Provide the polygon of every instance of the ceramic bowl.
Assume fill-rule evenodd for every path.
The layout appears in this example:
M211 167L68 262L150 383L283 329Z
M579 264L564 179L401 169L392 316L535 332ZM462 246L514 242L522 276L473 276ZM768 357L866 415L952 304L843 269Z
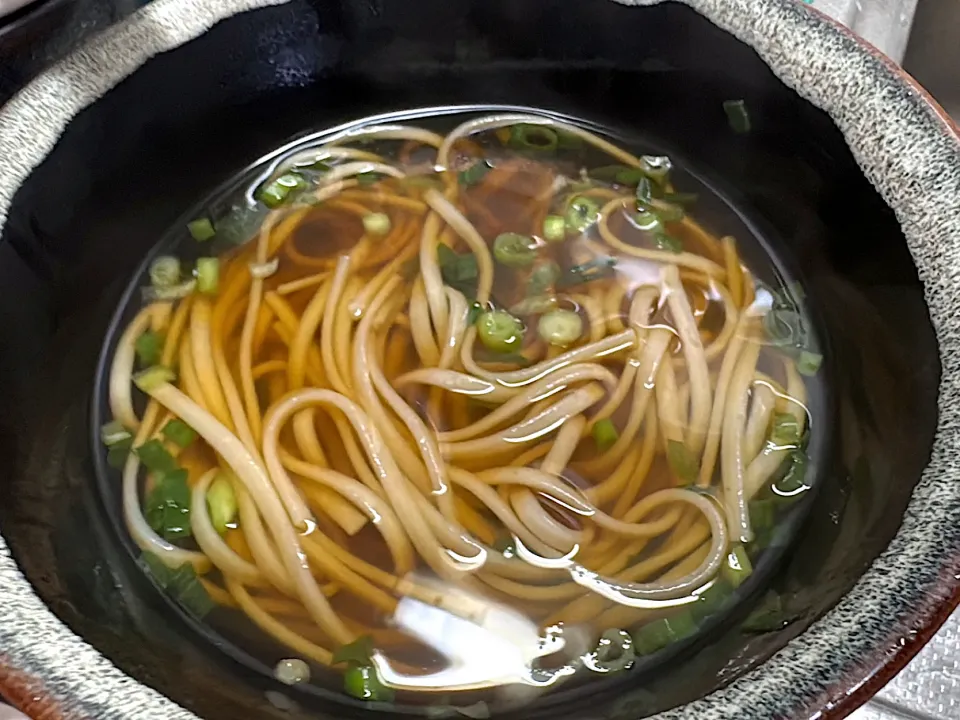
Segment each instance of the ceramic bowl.
M200 198L289 139L373 114L452 106L522 105L576 116L670 148L725 199L804 285L826 341L827 441L816 465L817 488L803 523L783 546L753 598L654 666L531 710L524 716L572 720L838 718L850 712L907 662L956 605L960 579L960 368L960 142L956 129L934 102L890 61L807 5L791 0L693 0L625 6L605 0L482 0L397 2L393 0L157 0L37 77L0 111L0 463L0 692L35 718L118 720L374 717L322 691L281 687L257 657L178 612L140 570L116 515L116 501L96 471L94 378L102 343L124 289L152 245ZM751 635L740 625L755 597L772 587L784 598L787 622L781 628ZM731 132L722 104L741 99L750 110L751 133Z

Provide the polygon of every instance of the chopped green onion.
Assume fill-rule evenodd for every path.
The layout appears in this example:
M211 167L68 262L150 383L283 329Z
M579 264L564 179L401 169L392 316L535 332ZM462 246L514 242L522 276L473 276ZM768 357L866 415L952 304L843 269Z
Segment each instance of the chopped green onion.
M591 198L583 196L576 196L570 201L565 218L566 226L567 230L573 233L583 233L599 219L601 209L598 203Z
M458 173L458 178L459 184L465 186L472 186L478 184L482 179L491 169L491 165L486 160L478 160L466 168Z
M375 648L372 637L368 635L362 635L352 642L341 646L333 653L331 664L336 665L342 663L351 663L360 666L370 665Z
M555 309L541 316L538 323L538 334L546 343L559 347L566 347L577 341L583 333L583 321L579 314L571 310L561 309Z
M776 524L777 504L776 498L766 498L762 499L753 499L748 504L748 510L751 526L755 533L759 537L763 533L773 528Z
M598 645L588 666L593 670L603 673L612 673L621 671L630 667L636 657L633 645L633 639L629 633L620 629L608 629L601 634Z
M159 365L155 365L144 370L134 375L133 380L135 385L144 392L148 393L152 390L165 383L173 382L176 378L175 373L170 369Z
M197 286L199 292L210 295L215 295L218 291L219 277L219 259L210 257L199 257L196 262Z
M498 262L509 267L518 268L526 268L532 266L537 256L537 241L530 236L511 232L499 234L494 242L493 248L494 256Z
M605 418L595 423L592 429L592 435L597 447L600 452L605 452L611 448L619 439L619 434L614 424L610 418Z
M574 286L609 277L617 263L617 259L613 257L600 257L590 261L570 268L558 281L558 285L564 287Z
M132 441L132 434L116 419L105 424L101 427L100 434L101 440L105 446L111 447Z
M274 669L274 677L281 683L291 686L310 681L310 667L302 659L296 658L284 659L278 662Z
M650 622L636 630L632 633L635 654L641 656L648 655L665 648L671 644L684 639L694 634L697 629L697 624L689 610L684 607L671 616Z
M228 212L219 219L216 227L218 241L236 245L244 244L257 234L266 214L269 210L259 203L252 205L245 204L233 205Z
M216 607L198 578L195 570L191 564L185 563L175 569L168 568L156 555L146 552L141 555L140 565L158 584L162 588L189 611L198 617L202 618Z
M557 133L548 127L542 125L520 124L510 127L509 145L515 148L534 150L544 152L551 152L557 149L559 141Z
M181 448L185 448L191 445L197 439L197 434L195 430L181 420L175 419L168 422L161 431L164 437L174 443Z
M797 449L791 453L788 470L782 478L774 482L772 488L776 495L790 497L795 496L807 488L805 481L808 463L808 457L803 450Z
M137 447L134 451L143 465L151 472L162 474L174 472L178 469L175 459L165 447L162 442L156 439L152 439Z
M810 352L805 350L801 352L797 362L798 371L803 375L808 376L815 376L822 364L824 358L821 354Z
M359 184L365 186L374 184L381 181L387 177L384 174L376 172L365 172L357 175L356 178Z
M728 100L723 102L723 109L727 116L728 122L733 131L739 134L744 134L750 132L752 125L750 117L744 100L739 99L737 100Z
M664 183L673 167L671 159L667 156L659 156L645 155L640 157L642 173L659 184Z
M543 238L549 242L560 242L564 240L566 235L566 223L564 218L557 215L549 215L544 219L543 228Z
M149 270L149 274L152 286L155 288L170 288L180 282L181 272L181 264L178 258L170 256L160 256L152 261Z
M470 300L476 296L476 288L479 272L476 259L472 252L463 254L458 254L449 247L441 243L437 247L438 260L444 282L449 286L461 292Z
M639 208L644 209L649 208L653 200L653 183L649 178L643 177L638 183L635 195Z
M362 222L366 233L372 235L383 236L389 234L391 227L391 222L389 217L386 213L378 212L364 215Z
M587 176L603 181L625 186L632 186L638 184L647 174L640 168L629 167L625 165L611 165L597 168L588 171Z
M773 426L771 436L771 440L778 445L787 445L799 443L800 439L800 427L798 422L794 415L790 413L775 413L773 417Z
M772 344L793 355L805 346L807 339L806 325L800 312L794 307L775 302L773 307L763 317L763 323L764 329Z
M690 484L696 481L699 471L699 464L696 457L684 443L680 441L670 440L667 444L667 457L670 468L676 477L686 484Z
M219 534L224 534L230 525L236 518L238 509L237 500L231 482L225 474L221 473L213 481L207 491L206 499L209 516L212 524Z
M557 305L558 301L556 296L547 294L535 295L537 296L528 297L518 303L510 307L510 313L516 316L539 315L553 310Z
M657 199L652 199L649 204L649 209L654 212L662 223L673 223L681 221L685 215L685 211L682 205L670 203Z
M725 562L721 567L721 573L724 579L734 588L736 588L743 584L752 573L752 565L744 546L738 543L732 546L729 551Z
M141 367L148 367L157 364L161 359L164 342L163 336L156 332L148 330L139 336L135 342L135 351Z
M541 295L550 291L553 287L559 278L561 273L559 265L550 259L549 261L539 263L532 271L528 280L526 290L527 295Z
M146 498L144 516L151 528L166 539L171 540L188 537L192 534L189 518L190 506L190 491L187 481L187 470L176 468L161 475ZM143 460L140 448L137 452Z
M698 601L689 606L692 616L698 621L719 611L732 593L732 588L723 578L717 577L709 587L698 595Z
M503 353L514 351L520 347L524 330L523 324L515 317L508 312L501 310L484 312L477 320L477 328L480 341L485 347L493 351Z
M207 241L216 235L216 231L210 219L208 218L199 218L188 223L188 229L191 235L196 241L201 242Z
M118 469L123 469L129 456L132 445L132 439L128 442L120 443L109 448L107 455L107 462L109 466Z
M293 192L303 190L309 187L309 184L303 176L297 173L292 172L282 175L261 188L257 198L267 207L276 208L283 204ZM358 176L358 181L362 182Z
M394 697L394 691L383 683L373 666L354 666L348 668L344 676L344 688L347 694L359 699L377 702L391 702Z
M793 621L794 617L789 616L783 606L782 599L778 593L770 591L761 602L751 613L742 624L741 629L748 633L758 633L773 632L781 629Z
M654 232L654 241L655 247L659 250L678 254L683 252L683 246L681 241L665 232Z

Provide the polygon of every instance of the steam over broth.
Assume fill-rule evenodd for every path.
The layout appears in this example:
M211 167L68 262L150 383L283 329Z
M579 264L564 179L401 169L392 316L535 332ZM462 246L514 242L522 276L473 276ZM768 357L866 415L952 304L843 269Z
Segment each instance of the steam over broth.
M288 649L276 677L294 685L326 666L342 673L345 692L373 702L412 701L454 691L487 691L491 705L522 703L570 680L627 671L639 658L688 637L745 582L792 502L807 491L808 385L822 361L798 290L777 283L771 267L746 267L735 237L717 237L695 221L699 199L676 186L669 157L635 155L581 128L536 115L496 115L468 120L445 135L414 127L366 125L320 144L300 146L275 162L227 217L195 219L185 244L152 262L143 306L127 324L114 350L109 386L110 421L102 430L110 461L122 471L125 522L152 576L192 612L236 613Z

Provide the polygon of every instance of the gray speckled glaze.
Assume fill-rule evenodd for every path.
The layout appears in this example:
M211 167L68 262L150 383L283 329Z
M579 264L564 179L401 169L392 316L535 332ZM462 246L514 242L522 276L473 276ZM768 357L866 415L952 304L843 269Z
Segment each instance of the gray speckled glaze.
M661 720L767 719L814 712L830 686L871 667L878 648L897 631L907 635L937 606L936 584L960 555L960 413L960 211L960 140L917 91L903 82L891 66L795 0L685 0L687 4L755 49L784 82L834 118L867 176L898 215L918 268L941 349L942 373L939 426L929 465L915 491L901 528L890 546L837 607L763 665L723 689L689 705L655 716ZM16 188L50 151L71 118L155 54L189 41L219 20L244 10L273 4L272 0L158 0L33 82L0 112L0 224L4 220ZM71 717L105 720L185 720L194 716L120 672L55 618L30 589L0 537L0 644L7 663L42 682L43 692L63 702ZM639 0L631 4L651 4L659 0Z

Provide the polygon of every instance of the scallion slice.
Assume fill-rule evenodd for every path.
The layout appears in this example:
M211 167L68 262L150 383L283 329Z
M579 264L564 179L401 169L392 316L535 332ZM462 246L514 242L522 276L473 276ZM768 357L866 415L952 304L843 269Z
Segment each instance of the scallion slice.
M583 320L577 312L565 309L555 309L541 316L538 323L538 333L541 339L551 345L559 347L568 347L577 341L583 333Z
M582 233L594 224L599 218L601 209L598 203L590 197L582 196L576 196L570 202L566 214L566 228L572 233Z
M800 373L806 376L815 376L823 362L823 355L805 350L801 352L797 361L797 368Z
M683 442L671 440L667 444L667 453L668 463L673 473L685 484L690 484L695 481L699 472L699 464L695 456Z
M737 543L732 546L729 551L725 563L721 567L721 573L723 577L733 588L737 588L745 582L753 572L752 564L745 548L741 544Z
M132 439L132 435L117 419L104 424L101 428L100 435L102 443L109 448L130 442Z
M592 429L592 435L597 447L600 452L605 452L615 445L619 438L619 434L614 424L610 418L606 418L595 423Z
M394 691L383 683L374 667L368 666L350 666L344 674L344 689L350 695L359 699L377 702L391 702L394 697Z
M141 367L149 367L158 363L161 358L164 342L164 338L159 333L149 330L147 330L138 337L134 345L136 354Z
M364 215L362 222L365 230L369 235L383 236L389 234L391 227L391 222L389 217L386 213L378 212Z
M178 258L171 256L160 256L153 260L149 269L149 274L152 286L158 289L169 288L180 282L181 272L181 264Z
M800 441L800 426L793 414L789 413L775 413L773 419L773 426L771 434L771 440L778 445L786 445L795 444Z
M133 376L133 380L136 386L141 390L148 393L163 384L173 382L176 378L176 374L169 368L157 365L155 365L140 372Z
M310 186L301 174L290 172L279 177L262 187L258 195L258 199L270 208L276 208L283 204L293 192L305 189Z
M649 655L694 634L697 629L697 623L688 609L682 608L672 615L646 624L633 632L634 650L637 655Z
M491 165L486 160L478 160L466 168L458 173L458 178L459 184L468 187L478 184L491 169Z
M219 280L219 259L211 257L199 257L196 263L197 289L202 293L210 295L214 295L218 292Z
M560 242L564 240L566 235L566 223L564 218L557 215L549 215L544 219L543 228L543 238L549 242Z
M747 109L745 101L741 99L724 101L723 108L727 116L728 122L733 131L739 134L744 134L750 132L752 125L750 116Z
M161 431L163 436L181 448L187 448L196 440L198 435L195 430L181 420L175 419L168 422Z
M218 533L224 534L230 525L236 518L238 509L236 496L229 478L223 474L219 474L209 486L206 497L208 510L211 522Z
M533 237L513 232L505 232L497 236L494 242L493 251L495 259L500 263L509 267L518 268L531 267L537 258L538 248L537 242Z
M666 180L673 166L671 159L667 156L661 156L645 155L640 157L642 168L642 173L659 184L663 184Z
M212 238L216 235L216 231L211 220L205 217L199 218L188 223L188 230L193 238L199 242L204 242Z
M513 148L534 150L540 152L551 152L557 149L559 141L557 133L548 127L542 125L526 124L519 124L511 127L508 142Z
M158 439L152 439L135 448L134 451L142 463L150 472L163 474L170 473L178 469L176 464L176 460Z

